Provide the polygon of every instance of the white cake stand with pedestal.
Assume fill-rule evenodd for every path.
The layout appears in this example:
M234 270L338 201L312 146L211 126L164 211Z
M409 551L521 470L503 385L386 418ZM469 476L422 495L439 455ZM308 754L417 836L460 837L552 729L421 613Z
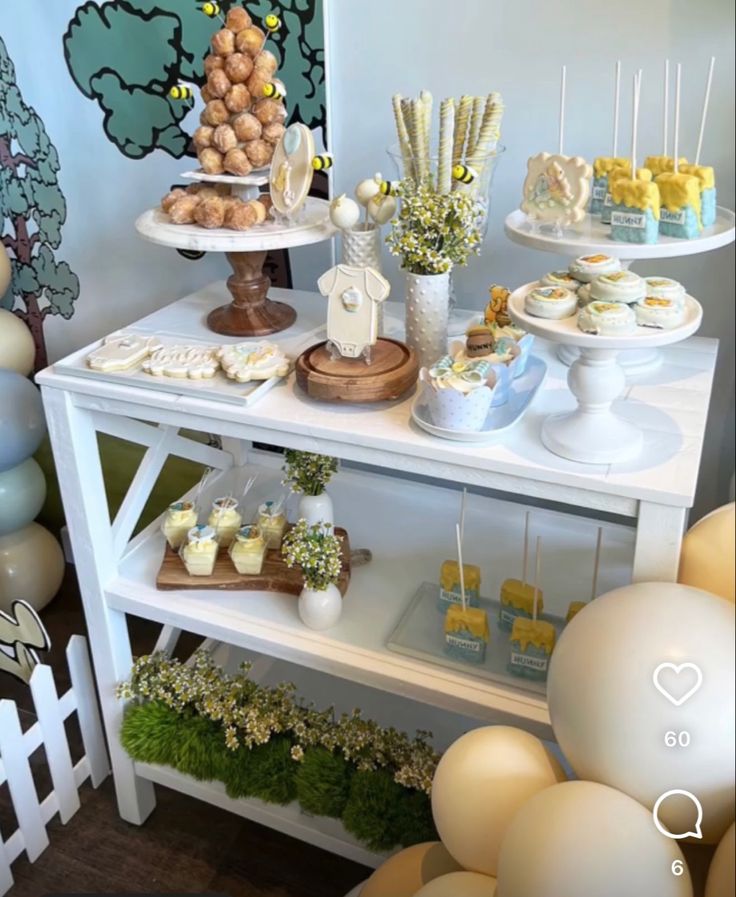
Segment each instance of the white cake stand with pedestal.
M290 220L269 218L263 223L243 232L226 229L206 229L197 225L175 225L159 208L146 211L136 221L136 229L142 237L154 243L172 248L225 253L234 271L226 283L234 301L211 312L207 319L208 327L218 333L231 336L263 336L287 329L296 320L296 311L289 305L269 299L270 278L262 271L268 251L315 244L331 238L336 231L329 218L329 205L327 201L309 197L299 211ZM220 181L225 176L216 176Z
M686 317L679 327L669 330L638 327L634 333L624 336L604 336L585 333L577 327L577 314L560 320L552 320L531 316L525 310L525 296L539 285L537 281L518 288L509 298L508 309L513 322L525 330L551 341L579 348L579 354L568 372L568 384L578 403L577 409L571 412L551 415L545 419L542 430L542 441L549 450L562 457L583 463L604 464L624 461L636 456L642 448L643 436L641 431L612 410L612 404L624 391L626 384L624 371L619 359L631 351L660 347L681 341L697 331L702 321L702 307L696 299L686 295L685 303Z
M662 236L653 244L638 244L615 241L610 238L610 226L602 223L599 216L586 215L579 225L567 228L558 236L551 227L541 227L528 219L527 215L520 210L513 211L505 218L505 233L510 240L526 247L566 256L573 259L583 255L602 254L617 256L626 269L639 260L671 258L708 252L734 242L736 217L732 211L718 206L715 224L705 229L696 239L688 240ZM619 362L630 377L649 373L661 364L661 354L655 347L629 350ZM558 358L570 366L578 357L580 353L574 344L563 344L558 349Z

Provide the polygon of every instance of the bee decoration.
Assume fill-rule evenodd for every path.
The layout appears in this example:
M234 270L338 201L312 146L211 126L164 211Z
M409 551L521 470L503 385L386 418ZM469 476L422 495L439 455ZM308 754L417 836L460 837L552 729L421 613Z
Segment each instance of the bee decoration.
M286 89L284 85L281 81L275 80L265 84L263 88L263 96L269 98L276 100L283 99L286 95Z
M179 83L171 87L168 94L169 98L176 100L193 100L194 96L194 91L191 86L183 83Z
M312 168L316 171L325 171L332 167L334 162L334 158L332 154L327 153L319 155L315 155L312 159Z
M456 164L452 170L452 177L463 184L470 184L477 176L477 172L472 167L461 164Z
M219 3L212 0L212 2L204 2L201 7L201 12L210 18L220 17L221 13L221 8Z
M396 181L390 181L382 180L379 186L379 192L384 196L396 196L397 194L400 182Z
M282 27L282 23L279 17L276 14L272 13L265 16L263 23L267 32L272 35L279 31Z

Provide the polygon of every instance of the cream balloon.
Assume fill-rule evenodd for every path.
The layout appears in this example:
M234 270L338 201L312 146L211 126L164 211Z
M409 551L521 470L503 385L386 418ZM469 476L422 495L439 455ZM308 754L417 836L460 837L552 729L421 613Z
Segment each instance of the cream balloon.
M497 893L497 883L495 878L477 873L464 871L449 874L436 879L417 892L415 897L494 897ZM383 897L392 897L387 892Z
M736 825L732 824L723 837L713 857L707 879L704 897L733 897L736 893Z
M678 578L678 582L711 592L732 602L736 601L736 505L730 503L715 510L697 522L687 533L683 541Z
M2 298L7 290L10 284L12 276L12 268L5 245L0 243L0 298Z
M734 606L722 598L676 583L641 583L616 590L594 600L566 626L552 656L548 680L548 700L553 729L560 748L579 778L612 786L652 809L660 796L676 788L696 795L703 807L703 842L716 844L733 818L735 730L734 711ZM693 805L691 800L667 800L659 813L659 819L672 834L693 831ZM698 683L694 668L677 669L682 662L697 665L702 673L702 684L679 707L672 704ZM654 677L656 670L659 685L671 694L669 699L655 687Z
M364 885L359 897L412 897L421 887L439 877L462 869L440 842L425 842L408 848L391 857L377 869Z
M503 842L499 862L498 897L692 897L693 891L689 872L682 853L676 842L661 835L653 825L651 813L625 794L603 785L580 780L556 785L537 794L520 809L509 827Z
M5 309L0 309L0 368L10 369L24 376L28 375L33 369L36 351L34 341L30 331L24 322L16 315ZM0 295L4 292L0 290Z
M434 821L443 844L464 869L488 875L496 875L500 847L505 831L518 809L537 792L565 780L564 770L539 739L519 729L503 726L492 726L472 730L453 743L441 759L434 776L431 799Z
M13 599L23 599L39 612L58 592L64 573L64 557L60 545L51 533L36 522L0 538L0 611L9 612Z

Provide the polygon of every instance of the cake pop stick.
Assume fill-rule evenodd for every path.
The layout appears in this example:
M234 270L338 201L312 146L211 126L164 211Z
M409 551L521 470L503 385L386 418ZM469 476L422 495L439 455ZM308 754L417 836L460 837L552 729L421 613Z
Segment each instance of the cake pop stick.
M679 135L680 113L681 77L681 63L678 63L676 69L675 102L674 135L674 157L673 161L675 174L679 173Z
M591 600L595 599L597 595L598 585L599 569L601 553L603 528L599 526L597 530L597 535L595 556L594 565L591 594Z
M460 525L456 523L456 532L457 548L461 595L461 600L463 612L467 612L467 603L465 591L464 570L462 556L462 545Z
M452 168L454 124L455 118L455 103L454 98L447 98L441 102L440 117L440 128L439 157L437 183L437 189L440 194L449 193L451 188L451 174Z
M458 112L455 123L455 128L452 163L453 167L457 164L463 161L465 154L466 138L468 129L471 107L473 102L471 97L464 95L460 99L458 106Z
M523 586L527 584L528 561L529 545L530 513L528 510L525 516L525 531L524 535L523 558L522 581Z
M536 540L535 565L534 597L533 604L533 613L532 618L535 623L538 617L539 593L539 587L541 572L541 537L538 536Z
M639 108L640 84L641 69L634 75L633 84L633 93L632 114L633 118L632 125L631 166L631 176L635 181L637 168L636 163L637 141L637 135Z
M663 103L663 157L666 157L668 148L668 134L669 90L669 59L665 59L664 68L664 80Z
M707 115L710 94L714 70L715 60L715 56L711 57L704 99L697 146L695 158L695 165L699 165Z
M212 468L207 467L204 470L195 490L193 502L195 509L199 513L200 509L199 504L202 493L215 472Z
M566 86L566 67L564 64L561 69L560 101L559 124L559 155L563 155L564 143L564 122L565 108Z
M465 514L466 506L467 488L464 487L461 500L460 521L459 520L461 540L465 537L464 536Z
M617 157L619 131L620 86L621 66L621 61L617 59L615 70L614 108L613 137L613 150L612 154L613 158Z

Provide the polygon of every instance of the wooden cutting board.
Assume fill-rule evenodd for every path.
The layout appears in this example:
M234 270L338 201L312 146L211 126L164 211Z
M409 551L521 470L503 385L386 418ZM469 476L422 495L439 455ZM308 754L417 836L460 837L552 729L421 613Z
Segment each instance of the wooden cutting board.
M261 573L257 575L244 575L237 572L226 549L219 550L212 576L190 576L181 558L167 543L162 564L156 580L156 587L161 590L185 589L277 592L299 596L303 586L300 568L287 568L283 561L280 549L267 550ZM342 569L338 583L341 594L345 595L350 581L351 569L351 550L348 535L345 529L336 526L335 534L342 538Z

